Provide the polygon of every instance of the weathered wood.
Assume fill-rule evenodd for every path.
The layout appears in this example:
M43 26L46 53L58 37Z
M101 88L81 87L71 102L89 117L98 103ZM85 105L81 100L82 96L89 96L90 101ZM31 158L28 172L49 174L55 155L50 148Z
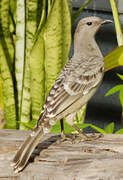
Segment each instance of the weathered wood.
M91 141L79 142L81 143L75 142L73 145L69 142L60 142L62 143L55 142L61 137L54 134L49 134L42 138L42 141L34 152L31 161L34 159L34 162L30 162L25 169L21 172L17 174L14 173L12 168L10 164L14 156L16 151L22 143L29 133L29 131L4 130L3 130L0 130L0 179L7 180L16 180L14 179L23 180L122 180L123 178L123 135L105 135L99 139Z

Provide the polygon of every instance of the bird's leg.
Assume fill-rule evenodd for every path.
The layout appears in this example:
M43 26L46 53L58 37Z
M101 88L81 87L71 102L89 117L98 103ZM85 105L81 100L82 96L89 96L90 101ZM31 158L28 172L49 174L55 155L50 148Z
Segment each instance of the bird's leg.
M88 136L76 126L73 124L72 127L81 135L85 138L88 138Z
M60 121L61 131L61 135L62 141L70 140L71 141L72 139L72 142L74 138L75 140L75 136L73 135L69 135L64 133L64 122L62 118Z
M65 134L64 131L64 124L63 119L60 120L61 130L61 135L62 141L68 141L73 142L75 140L76 136L75 134ZM75 116L76 113L73 113L71 114L66 117L66 122L67 120L68 124L71 124L69 125L73 124L73 120Z
M79 134L78 138L76 139L79 139L81 141L88 140L86 141L95 140L99 138L102 137L102 134L100 134L96 135L98 134L94 135L96 134L87 135L83 132L76 126L73 124L72 126Z
M98 134L94 135L96 134L87 135L77 127L74 123L74 120L73 122L76 113L73 113L69 115L66 117L66 122L74 128L78 133L78 135L74 134L68 135L64 133L64 124L63 119L60 120L61 130L61 137L62 139L58 142L69 141L73 143L75 142L88 141L95 140L101 137L102 136L101 134L97 135Z
M63 119L60 120L61 132L61 137L63 141L66 140L67 136L66 135L64 132L64 123Z
M64 124L63 119L60 120L61 132L61 137L64 137L65 133L64 132Z
M100 133L99 135L95 134L97 135L93 134L94 135L90 134L92 135L87 135L83 132L75 125L74 124L74 118L76 114L76 112L73 113L68 115L66 118L67 123L69 124L77 131L79 135L73 137L75 138L72 140L75 140L75 143L77 141L81 142L79 141L88 141L97 139L101 137Z

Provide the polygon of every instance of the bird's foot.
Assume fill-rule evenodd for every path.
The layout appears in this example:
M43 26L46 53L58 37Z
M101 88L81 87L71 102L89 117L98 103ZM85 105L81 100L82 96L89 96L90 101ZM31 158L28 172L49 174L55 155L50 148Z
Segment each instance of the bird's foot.
M56 142L59 144L63 142L66 142L73 143L76 138L76 135L74 134L66 134L63 132L61 132L61 139L60 139Z
M102 134L93 134L87 135L82 132L83 133L79 133L76 137L74 141L74 143L79 143L85 141L91 141L96 140L103 136Z
M103 134L92 134L88 135L81 131L77 126L73 125L72 126L78 133L78 134L75 140L77 142L78 141L79 142L86 141L90 141L95 140L103 136L101 135Z
M57 140L57 144L59 144L64 142L65 143L69 143L73 144L80 143L86 141L91 141L96 140L103 136L102 134L92 134L86 135L86 134L82 132L78 134L69 134L61 133L61 139Z

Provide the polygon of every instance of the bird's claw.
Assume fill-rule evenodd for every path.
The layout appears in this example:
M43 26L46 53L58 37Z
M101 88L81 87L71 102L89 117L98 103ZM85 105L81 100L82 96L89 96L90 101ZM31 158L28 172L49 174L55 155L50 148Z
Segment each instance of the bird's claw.
M80 135L77 135L74 141L76 142L74 143L78 143L86 141L91 141L99 139L101 136L102 138L102 134L92 134L84 136L83 134L78 134Z
M66 134L62 133L61 135L61 139L56 142L59 144L63 142L67 142L68 144L68 142L72 144L79 143L86 141L91 141L96 140L103 136L102 134L93 134L87 135L83 133L79 134L81 133L77 134Z
M70 142L68 143L73 143L76 138L76 135L74 134L69 134L61 133L61 139L60 139L56 142L59 144L63 142L68 142L66 143Z

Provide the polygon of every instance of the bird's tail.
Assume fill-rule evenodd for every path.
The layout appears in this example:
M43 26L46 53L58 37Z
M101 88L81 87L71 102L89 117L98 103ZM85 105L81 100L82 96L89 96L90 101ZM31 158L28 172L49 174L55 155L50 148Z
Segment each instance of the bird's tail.
M25 141L17 152L13 160L12 165L14 167L14 171L17 172L21 171L26 165L31 155L35 148L38 144L42 135L44 134L43 132L43 128L41 127L37 128L29 135L29 136Z

